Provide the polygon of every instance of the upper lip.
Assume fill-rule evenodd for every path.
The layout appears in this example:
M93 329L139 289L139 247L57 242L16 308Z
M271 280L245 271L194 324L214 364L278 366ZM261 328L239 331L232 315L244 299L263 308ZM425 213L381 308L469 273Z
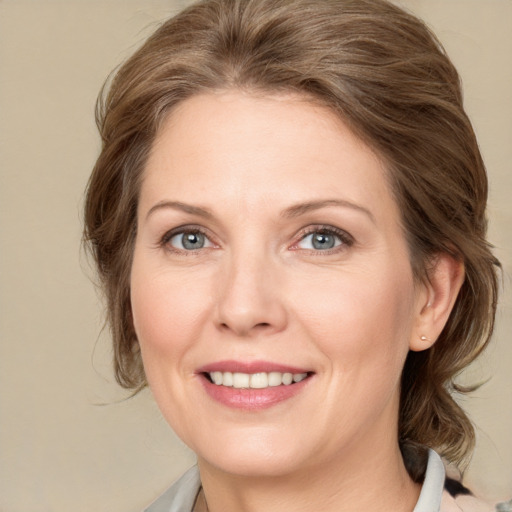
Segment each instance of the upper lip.
M197 370L198 373L208 373L218 371L222 372L243 373L251 374L258 373L267 373L274 372L298 374L311 372L311 370L283 364L259 360L253 361L224 360L207 364Z

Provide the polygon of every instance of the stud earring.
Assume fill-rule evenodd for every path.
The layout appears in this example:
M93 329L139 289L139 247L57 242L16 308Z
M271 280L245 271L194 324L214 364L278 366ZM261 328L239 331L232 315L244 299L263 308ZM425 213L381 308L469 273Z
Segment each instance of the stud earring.
M420 336L421 341L426 342L431 342L431 339L428 337L424 335Z

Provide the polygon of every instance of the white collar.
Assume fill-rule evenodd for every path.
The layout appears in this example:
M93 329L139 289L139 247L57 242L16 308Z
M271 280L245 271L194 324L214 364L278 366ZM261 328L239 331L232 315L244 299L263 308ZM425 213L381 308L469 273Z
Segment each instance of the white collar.
M445 470L443 462L437 453L433 450L429 448L428 461L425 476L420 495L413 512L439 512L445 480Z

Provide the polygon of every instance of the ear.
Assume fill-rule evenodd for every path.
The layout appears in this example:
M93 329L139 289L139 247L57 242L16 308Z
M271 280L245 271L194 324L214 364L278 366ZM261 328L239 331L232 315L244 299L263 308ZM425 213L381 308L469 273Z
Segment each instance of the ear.
M435 259L425 282L420 285L417 293L416 316L415 326L412 331L409 346L410 350L421 351L430 348L438 338L447 322L463 282L465 273L463 263L447 253L440 253Z

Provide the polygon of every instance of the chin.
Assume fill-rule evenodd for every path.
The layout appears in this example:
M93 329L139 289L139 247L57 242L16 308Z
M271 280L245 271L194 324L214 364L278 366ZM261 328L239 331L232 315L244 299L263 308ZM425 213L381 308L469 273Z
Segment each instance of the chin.
M297 472L297 468L301 467L298 462L294 462L294 457L287 458L275 453L268 456L263 456L248 452L217 455L214 453L210 459L198 457L200 465L202 460L208 464L225 473L241 477L254 478L270 478L282 477Z
M299 440L293 443L285 430L278 436L268 435L268 432L258 432L251 435L247 432L239 432L231 436L227 436L221 441L211 439L207 446L194 448L198 456L198 460L227 473L244 477L274 477L283 476L297 471L297 468L303 467L305 456L308 451L303 442ZM283 439L286 435L287 440Z

